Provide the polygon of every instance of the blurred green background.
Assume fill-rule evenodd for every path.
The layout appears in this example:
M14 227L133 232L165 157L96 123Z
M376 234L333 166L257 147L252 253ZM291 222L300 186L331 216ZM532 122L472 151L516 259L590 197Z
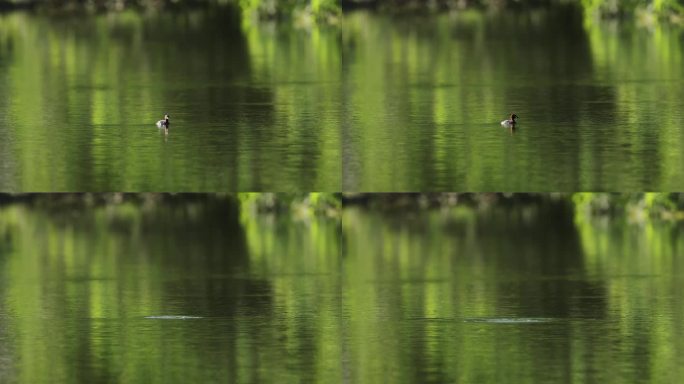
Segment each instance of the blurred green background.
M521 382L671 382L682 375L682 265L680 261L684 224L678 219L682 206L680 195L656 194L615 195L483 194L116 194L0 195L0 381L25 383L60 382L287 382L296 381L485 382L498 383L512 377Z

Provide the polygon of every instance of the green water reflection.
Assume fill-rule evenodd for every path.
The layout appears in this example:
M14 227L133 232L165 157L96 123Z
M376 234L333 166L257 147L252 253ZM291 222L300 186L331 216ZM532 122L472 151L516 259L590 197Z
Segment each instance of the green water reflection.
M229 196L180 196L144 202L91 207L25 203L0 206L0 382L341 382L675 382L684 372L684 317L683 266L678 255L684 246L684 227L680 224L591 219L574 213L571 203L550 199L434 210L411 210L393 213L346 207L340 220L293 215L254 215Z
M631 22L587 23L578 8L557 6L548 9L486 13L472 11L426 16L392 16L361 12L350 13L343 19L343 74L347 87L343 133L343 190L382 191L642 191L646 190L673 191L684 189L684 158L680 149L684 140L680 122L684 119L680 101L684 96L684 29L666 25L638 26ZM498 125L512 111L520 116L518 129L512 132Z
M333 381L340 376L340 337L343 318L339 301L339 221L323 220L298 221L286 216L257 218L239 213L237 202L227 198L197 197L141 206L127 203L110 207L57 209L19 204L0 207L0 381L33 383L50 382L125 382L140 383ZM192 316L183 320L166 319L162 316Z
M224 190L311 191L340 190L339 94L340 60L338 31L329 28L299 29L288 25L244 24L237 11L229 7L178 12L150 13L123 12L96 16L13 13L0 15L0 191L217 191ZM158 130L153 123L169 112L172 124L168 136Z
M466 12L402 16L351 11L335 26L250 22L232 8L141 13L127 12L103 15L63 16L17 13L0 15L0 191L451 191L676 191L684 189L682 110L680 101L684 98L683 28L661 24L642 27L631 22L587 22L580 10L569 5L503 13ZM498 125L511 111L521 116L518 129L509 132ZM167 112L173 122L168 136L152 125Z
M476 210L459 208L442 211L393 214L346 210L343 217L345 253L345 305L349 315L348 352L354 382L611 382L672 382L682 375L684 358L684 302L681 295L684 271L679 255L684 244L684 227L676 224L629 224L623 221L598 221L574 216L571 206L563 201Z

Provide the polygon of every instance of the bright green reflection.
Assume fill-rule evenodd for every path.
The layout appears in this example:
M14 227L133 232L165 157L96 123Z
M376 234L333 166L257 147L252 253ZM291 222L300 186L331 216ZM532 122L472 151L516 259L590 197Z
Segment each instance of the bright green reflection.
M57 209L49 204L33 207L21 203L0 208L0 382L107 382L160 383L336 381L341 375L339 343L343 318L339 301L339 221L310 219L304 223L286 216L240 217L236 199L194 196L141 205L126 203L110 207ZM201 318L184 320L150 319L146 316L196 316Z
M344 128L344 191L645 191L684 190L684 168L681 148L684 138L680 123L684 118L680 102L684 97L684 28L662 26L638 27L629 22L585 24L580 8L558 6L547 9L488 13L472 11L425 16L392 16L361 12L350 13L343 19L344 80L349 89ZM498 123L514 111L521 118L517 130L510 132Z
M298 29L291 26L266 24L243 25L238 11L231 8L212 8L204 10L140 14L131 11L101 15L50 16L14 12L0 16L0 191L218 191L222 190L275 191L335 191L340 189L339 94L340 59L337 32L328 28ZM172 125L167 136L153 125L168 112Z
M665 382L675 382L682 374L684 304L679 293L684 269L678 261L684 233L682 224L643 221L637 224L576 214L570 201L561 199L519 198L488 205L483 197L477 209L460 206L438 210L373 211L346 207L340 219L322 219L306 214L256 215L241 209L238 198L186 195L104 206L60 205L45 201L1 206L0 214L0 381L5 382L319 382L510 382ZM188 316L193 318L169 319L164 316Z
M682 374L684 300L679 294L684 267L677 261L684 242L684 226L671 224L638 226L619 221L609 222L576 220L570 203L549 201L545 203L520 203L508 208L504 204L478 211L461 207L439 211L417 211L392 214L349 209L343 213L345 292L345 309L349 313L348 352L354 381L361 382L538 382L663 382L676 381Z

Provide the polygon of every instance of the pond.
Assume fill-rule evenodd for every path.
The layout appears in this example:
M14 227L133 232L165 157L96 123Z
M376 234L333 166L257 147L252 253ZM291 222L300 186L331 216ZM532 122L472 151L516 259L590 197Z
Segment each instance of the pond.
M240 214L236 202L222 197L204 196L196 197L176 197L166 201L87 208L80 206L55 207L49 203L0 206L0 383L103 382L148 383L265 382L331 381L339 377L338 342L344 319L339 302L339 220L320 219L298 220L288 216L248 217Z
M339 30L328 28L306 29L284 24L251 24L242 21L236 9L222 7L196 10L137 13L132 11L100 15L57 15L14 12L0 15L0 191L46 192L69 191L330 191L341 189L339 126L341 85ZM167 135L154 124L168 112L172 124Z
M632 22L589 22L575 7L560 7L500 13L465 11L452 14L392 15L362 11L348 12L336 26L250 21L230 7L147 13L125 12L100 15L61 15L14 13L0 15L0 191L593 191L684 191L684 132L679 128L684 118L684 29L663 24L643 25ZM515 131L498 124L512 112L520 117ZM154 125L166 112L172 118L168 135Z
M679 224L590 219L575 212L563 201L529 202L477 208L458 207L441 210L411 210L403 214L350 207L337 219L247 213L230 197L203 195L94 207L42 204L9 204L0 209L0 382L165 382L513 382L675 382L684 374L683 277L684 226Z
M343 20L343 80L347 87L342 131L343 149L343 191L675 191L684 190L684 130L680 129L684 116L684 29L663 24L643 25L628 21L586 21L578 8L554 7L547 9L483 13L473 11L433 15L386 15L361 12L348 13ZM504 129L499 123L513 113L520 116L515 130Z
M432 212L384 213L355 209L346 210L343 217L345 286L345 307L348 314L347 340L351 382L430 382L434 383L571 382L623 383L628 382L671 382L684 375L683 294L684 264L680 255L684 245L684 227L680 224L628 223L623 220L596 220L574 215L571 207L562 202L476 209L458 208Z

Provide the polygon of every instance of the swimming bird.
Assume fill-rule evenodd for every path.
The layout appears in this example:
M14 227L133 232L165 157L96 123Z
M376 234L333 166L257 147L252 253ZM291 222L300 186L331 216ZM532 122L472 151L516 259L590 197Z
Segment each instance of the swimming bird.
M168 128L170 124L169 118L169 114L165 114L164 119L160 120L156 123L157 127L162 128Z
M515 127L517 115L515 114L511 114L510 117L510 119L505 120L501 122L501 125L505 127L511 128Z

